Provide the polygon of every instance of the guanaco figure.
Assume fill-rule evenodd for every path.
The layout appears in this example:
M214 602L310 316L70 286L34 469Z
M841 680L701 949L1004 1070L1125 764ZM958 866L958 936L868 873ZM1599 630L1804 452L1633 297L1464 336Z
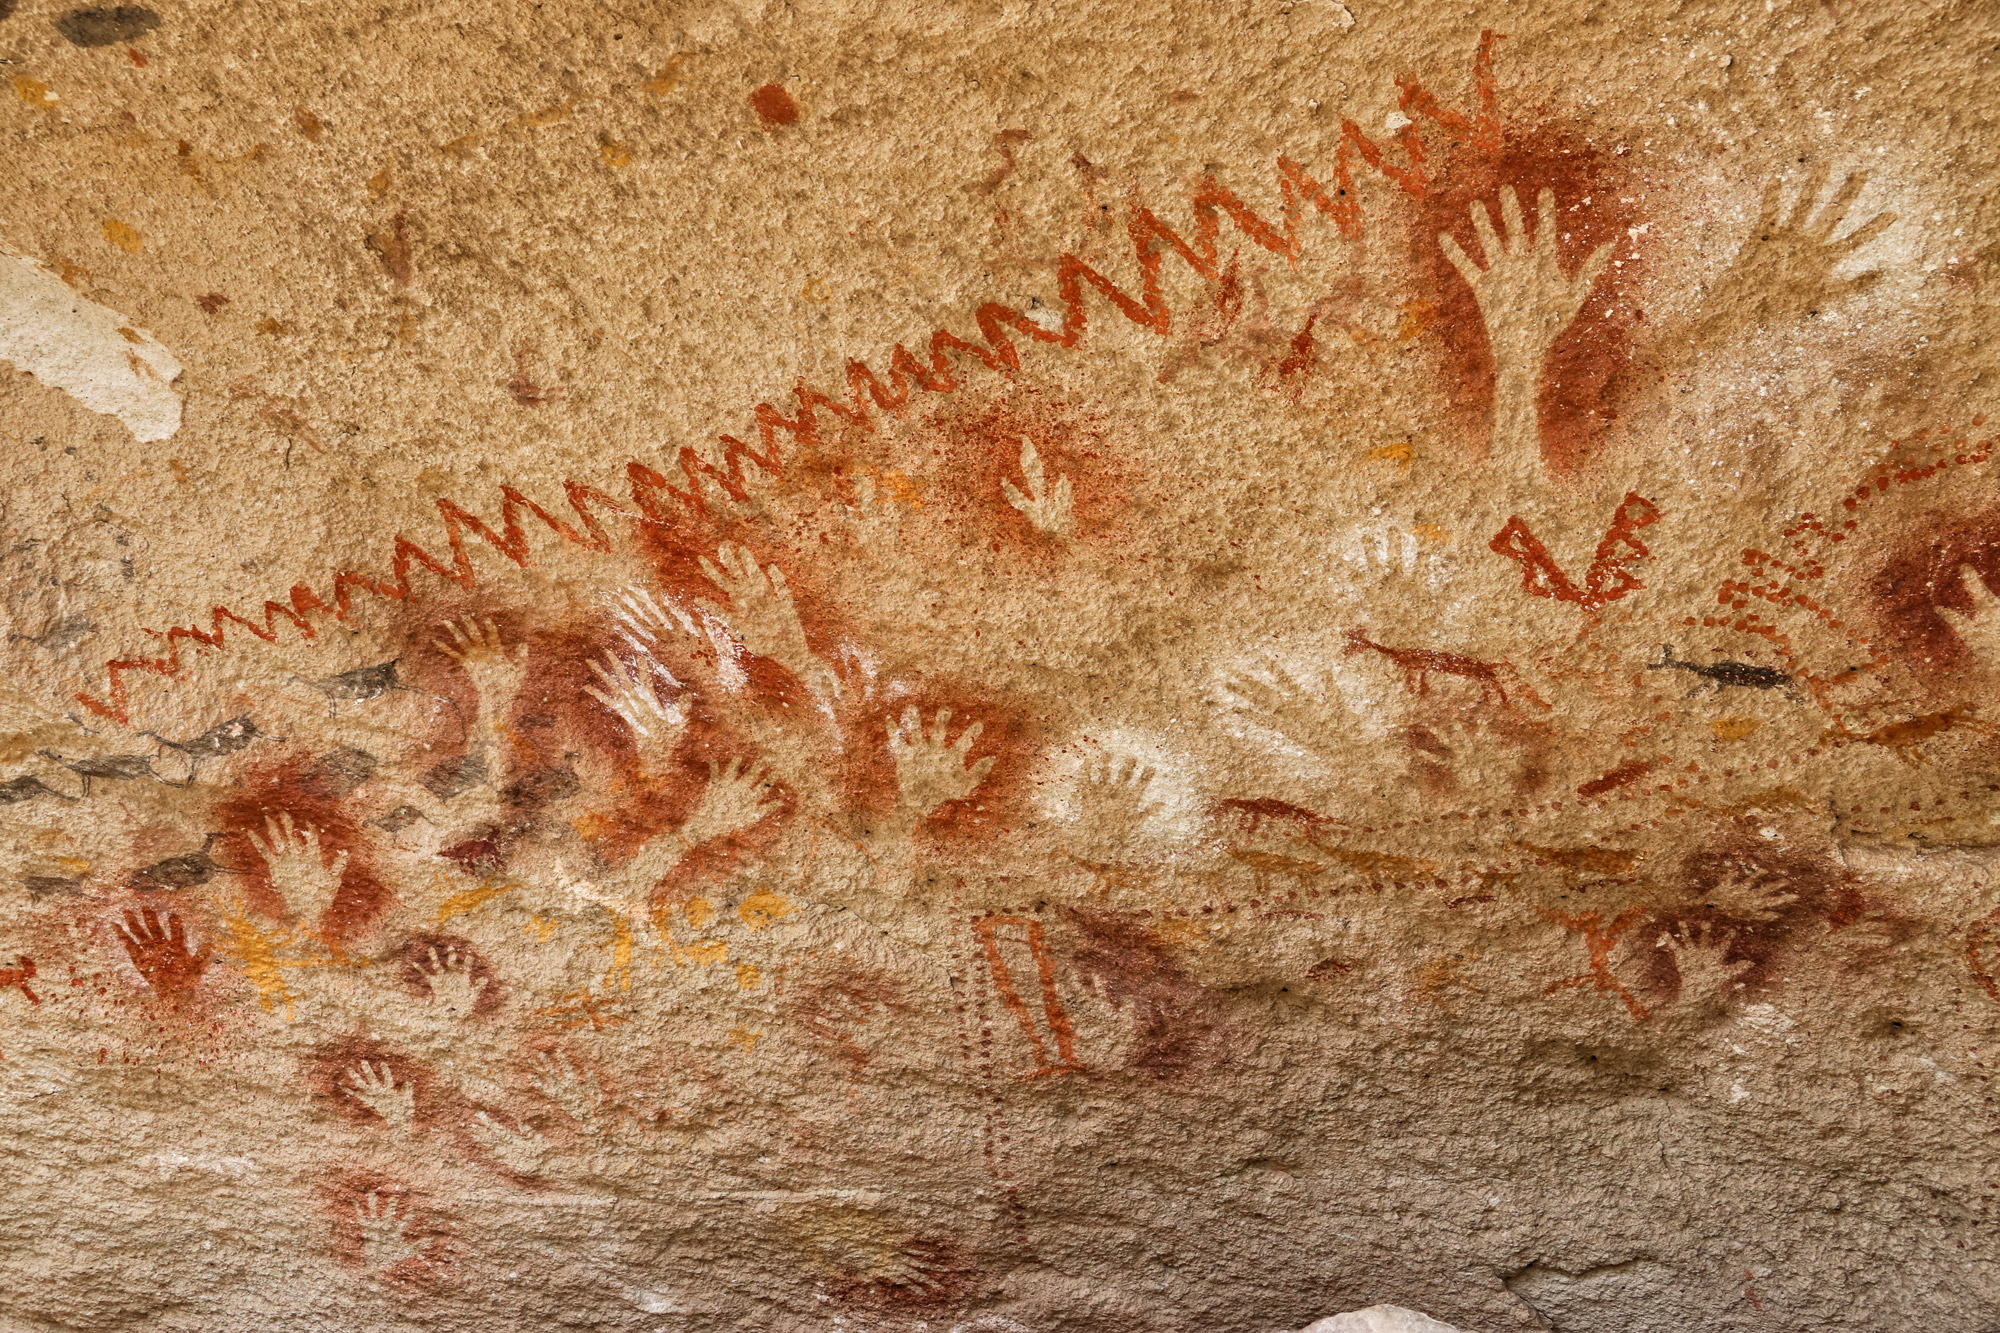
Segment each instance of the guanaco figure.
M1387 657L1402 670L1406 690L1423 696L1429 692L1429 676L1434 672L1458 677L1478 683L1482 692L1482 702L1495 699L1503 706L1512 706L1500 675L1501 670L1516 671L1509 663L1483 662L1463 656L1435 650L1390 647L1368 639L1365 625L1348 630L1346 653L1350 655L1366 651L1377 652ZM1539 705L1546 707L1542 700L1522 683L1515 672L1517 690Z

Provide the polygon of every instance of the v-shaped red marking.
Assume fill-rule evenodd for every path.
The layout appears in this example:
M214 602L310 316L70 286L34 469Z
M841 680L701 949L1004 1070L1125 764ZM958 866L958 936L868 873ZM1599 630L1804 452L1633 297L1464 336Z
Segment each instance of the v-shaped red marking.
M1660 519L1661 510L1635 492L1627 492L1595 551L1581 590L1570 580L1520 516L1512 516L1489 543L1490 549L1523 565L1523 590L1530 595L1574 602L1591 611L1646 586L1629 568L1649 556L1650 550L1635 534Z

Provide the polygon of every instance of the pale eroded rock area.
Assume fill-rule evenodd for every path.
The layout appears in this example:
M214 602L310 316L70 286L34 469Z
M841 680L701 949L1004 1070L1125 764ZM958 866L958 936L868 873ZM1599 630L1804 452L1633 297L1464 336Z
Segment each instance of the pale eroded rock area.
M1984 1331L1996 1320L1994 1037L2000 1022L2000 526L1992 445L1996 11L1984 5L1834 3L762 4L3 3L0 355L5 680L0 691L0 1327L27 1330L854 1330L1025 1333Z

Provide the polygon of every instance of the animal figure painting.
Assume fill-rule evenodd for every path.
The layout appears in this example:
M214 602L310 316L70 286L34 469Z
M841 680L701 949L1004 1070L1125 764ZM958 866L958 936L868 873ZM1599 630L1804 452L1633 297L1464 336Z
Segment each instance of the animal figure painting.
M0 235L0 441L10 465L0 557L0 1102L13 1187L0 1211L0 1325L40 1328L1267 1332L1388 1300L1479 1330L1988 1328L1996 1268L1993 1068L2000 1045L2000 561L1989 366L1995 339L1991 15L1799 1L1735 8L1270 6L550 7L458 1L352 13L0 4L13 175L38 186Z

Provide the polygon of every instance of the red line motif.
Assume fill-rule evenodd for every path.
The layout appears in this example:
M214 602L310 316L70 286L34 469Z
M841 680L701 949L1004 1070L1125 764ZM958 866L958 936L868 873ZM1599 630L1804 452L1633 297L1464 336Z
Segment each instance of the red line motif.
M1010 375L1022 365L1012 334L1070 349L1079 345L1088 327L1087 286L1133 323L1165 336L1172 329L1172 313L1162 293L1161 268L1170 251L1209 283L1221 279L1219 240L1223 215L1254 244L1294 264L1303 252L1299 223L1312 210L1331 218L1344 239L1360 238L1362 224L1354 178L1355 159L1418 198L1427 190L1420 119L1485 146L1497 146L1500 134L1493 57L1498 34L1483 31L1474 62L1475 111L1470 115L1445 107L1413 76L1397 76L1401 107L1413 120L1396 135L1410 165L1398 168L1385 162L1381 147L1350 120L1343 120L1334 155L1332 194L1297 161L1281 155L1277 161L1281 222L1267 222L1211 172L1201 177L1189 201L1194 218L1191 241L1136 202L1128 211L1127 230L1140 276L1138 297L1072 252L1057 262L1056 279L1064 316L1059 330L1047 329L1010 305L987 301L973 312L981 343L939 328L929 337L927 362L899 342L890 353L886 382L861 360L848 360L846 404L800 382L794 390L799 412L791 418L769 403L756 404L757 448L732 435L719 436L719 466L688 445L675 455L685 488L636 460L628 465L629 504L585 484L566 479L563 487L578 524L563 521L512 486L503 487L500 533L450 498L437 501L450 558L442 560L406 536L395 537L388 578L353 569L336 572L327 596L302 583L290 590L289 602L265 601L261 623L226 606L213 606L207 629L192 624L154 633L165 640L165 653L108 661L103 695L79 691L73 696L94 714L129 725L127 675L137 672L173 677L179 673L181 640L216 649L224 647L226 621L266 641L275 641L282 618L309 641L316 635L308 614L325 611L346 619L356 589L394 602L409 599L414 565L464 589L474 587L475 571L464 540L468 530L519 566L529 565L531 550L520 516L525 509L565 542L608 552L612 542L591 506L643 521L667 522L672 514L663 496L697 514L707 510L700 488L705 477L737 500L747 495L746 460L772 476L782 471L777 436L783 430L801 450L818 442L821 410L866 431L873 411L905 408L915 389L948 394L962 386L952 358L966 356L992 371Z

